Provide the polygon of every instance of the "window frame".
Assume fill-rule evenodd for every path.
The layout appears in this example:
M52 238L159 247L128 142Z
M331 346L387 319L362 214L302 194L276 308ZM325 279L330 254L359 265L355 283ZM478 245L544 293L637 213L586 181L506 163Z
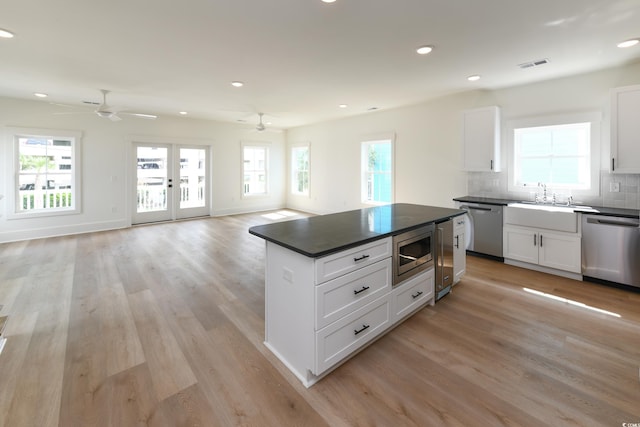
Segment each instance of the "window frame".
M36 128L6 128L7 134L11 142L11 155L9 160L12 164L7 168L13 177L8 181L12 183L10 194L10 201L7 214L7 219L18 219L72 215L82 213L82 164L81 160L82 132L73 130L46 129ZM20 193L20 153L19 142L20 138L54 139L71 141L71 206L65 207L24 210L20 210L21 203L19 199Z
M361 138L360 149L360 195L361 203L367 205L372 205L376 206L394 203L395 197L395 133L382 133L384 134L369 135ZM369 171L368 166L369 162L368 153L368 146L376 144L381 144L387 142L390 146L390 170L384 174L389 174L390 180L390 201L384 201L368 200L368 177Z
M518 175L516 168L518 162L515 157L517 155L515 131L519 129L568 125L583 123L590 123L589 161L588 159L589 170L588 189L563 186L545 183L548 188L568 193L574 197L598 196L600 192L600 165L601 125L602 115L598 112L586 112L582 113L575 113L536 117L529 117L507 121L506 131L508 146L507 191L512 192L523 192L538 191L530 185L515 183Z
M294 144L290 147L290 191L293 196L310 197L311 169L311 150L310 143L300 143ZM307 167L306 171L307 175L307 186L306 191L296 191L298 181L297 177L298 169L295 161L296 159L295 150L306 149L307 153Z
M248 141L241 143L241 197L244 198L268 197L270 193L270 153L270 144L266 142L252 142ZM265 183L265 188L264 192L258 193L245 193L245 149L247 148L265 149L265 163L264 167Z

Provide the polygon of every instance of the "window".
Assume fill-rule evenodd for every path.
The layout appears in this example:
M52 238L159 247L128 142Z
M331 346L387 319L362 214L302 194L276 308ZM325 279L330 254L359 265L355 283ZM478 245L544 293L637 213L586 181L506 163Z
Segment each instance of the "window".
M560 192L588 195L598 194L599 162L599 116L582 114L576 116L526 120L513 124L510 134L513 138L509 185L509 190L521 191L535 187L540 183Z
M393 140L389 138L369 140L362 142L361 161L362 180L361 185L361 197L363 203L379 204L390 203L393 201Z
M268 146L243 145L243 196L262 195L266 195L268 192Z
M292 194L309 196L309 145L300 145L292 147L291 152L291 190Z
M47 215L65 213L74 213L79 211L80 202L78 153L79 149L80 135L75 132L61 133L57 131L14 129L15 159L14 158L15 182L14 191L15 195L14 214L19 215Z

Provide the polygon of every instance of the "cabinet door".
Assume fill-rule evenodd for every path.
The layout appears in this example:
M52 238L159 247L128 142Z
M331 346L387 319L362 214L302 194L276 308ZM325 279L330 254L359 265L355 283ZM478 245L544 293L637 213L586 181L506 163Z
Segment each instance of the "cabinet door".
M581 239L577 236L569 236L553 233L541 232L539 235L539 264L545 266L561 270L577 273L581 273Z
M612 172L617 173L640 173L640 85L614 89L612 93L611 124L611 156L610 167Z
M464 111L462 114L463 118L463 134L462 138L463 146L462 152L463 158L463 170L470 171L477 171L500 172L500 130L499 107L492 106L478 109Z
M453 266L453 271L454 275L453 282L454 284L460 281L466 270L466 257L465 240L465 236L464 232L459 232L454 235Z
M503 231L504 257L515 260L529 263L538 264L538 234L531 230L524 228L509 227L505 226Z

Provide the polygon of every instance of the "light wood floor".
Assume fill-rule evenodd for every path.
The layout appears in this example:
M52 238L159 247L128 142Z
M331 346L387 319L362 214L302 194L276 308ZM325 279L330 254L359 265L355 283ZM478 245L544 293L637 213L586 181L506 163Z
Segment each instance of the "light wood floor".
M4 334L8 339L0 358L0 426L344 426L620 426L624 423L640 423L640 294L533 272L470 256L467 274L451 295L422 310L308 390L303 387L262 344L264 331L264 242L246 231L250 226L270 221L255 214L136 227L129 229L0 245L0 316L9 315ZM613 316L526 292L526 287L618 314Z

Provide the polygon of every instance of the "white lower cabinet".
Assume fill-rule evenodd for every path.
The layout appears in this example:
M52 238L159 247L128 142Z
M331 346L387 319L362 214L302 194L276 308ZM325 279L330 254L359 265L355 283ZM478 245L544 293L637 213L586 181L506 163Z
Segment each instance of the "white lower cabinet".
M505 225L503 231L504 258L569 272L576 273L581 273L581 237L575 233L552 232L547 230Z
M314 384L318 379L372 341L386 332L389 328L428 303L434 304L434 288L433 269L415 276L393 288L392 277L391 238L389 237L321 258L311 258L267 241L265 295L265 345L308 387Z

